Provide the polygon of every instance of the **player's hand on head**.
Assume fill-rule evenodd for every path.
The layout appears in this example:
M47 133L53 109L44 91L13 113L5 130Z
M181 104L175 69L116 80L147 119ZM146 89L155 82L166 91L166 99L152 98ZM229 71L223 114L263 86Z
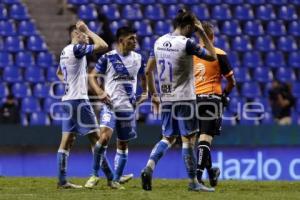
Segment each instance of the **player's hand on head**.
M76 28L82 32L85 33L87 33L89 30L88 26L82 21L81 20L76 23Z

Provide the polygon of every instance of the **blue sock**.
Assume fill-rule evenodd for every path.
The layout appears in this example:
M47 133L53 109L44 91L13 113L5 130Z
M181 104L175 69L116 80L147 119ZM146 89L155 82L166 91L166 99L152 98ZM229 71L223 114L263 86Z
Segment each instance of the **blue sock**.
M161 140L156 144L151 153L150 156L149 160L147 164L147 167L150 167L153 171L155 166L165 153L171 145L170 144L167 140ZM153 160L154 162L154 163L152 162Z
M69 154L69 152L65 150L59 149L57 153L57 160L58 172L58 176L59 184L63 185L64 184L67 182L66 177L67 166L67 162Z
M103 160L104 156L104 152L106 151L107 147L108 146L103 146L97 142L94 148L93 161L93 175L98 177L98 173L100 168L100 166Z
M101 168L107 179L108 180L110 181L113 180L113 172L109 162L107 159L106 154L106 150L104 153L103 160L101 164Z
M122 176L125 166L127 162L128 154L128 149L124 150L121 150L117 149L117 152L115 158L115 171L113 180L115 181L119 181L121 176Z
M186 169L188 176L192 181L194 181L196 177L196 159L193 146L188 143L183 143L182 146L182 155Z

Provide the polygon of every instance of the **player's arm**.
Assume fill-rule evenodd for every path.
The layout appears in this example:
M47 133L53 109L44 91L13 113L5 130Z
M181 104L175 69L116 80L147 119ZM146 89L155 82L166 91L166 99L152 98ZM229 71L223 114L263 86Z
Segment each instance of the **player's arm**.
M154 108L154 113L159 113L159 108L160 102L157 91L155 85L154 72L156 64L156 61L154 55L152 58L151 56L148 60L145 72L146 76L147 85L148 87L149 93L151 96L151 100L153 104Z
M138 77L141 83L142 91L141 97L138 99L137 104L138 105L146 101L148 98L147 81L145 73L145 63L142 59L142 63L138 73Z
M57 76L61 82L64 82L64 77L60 66L58 66L56 73Z
M227 54L224 52L219 52L221 53L217 54L218 61L220 66L222 75L226 78L227 82L225 87L223 91L223 94L224 92L226 96L229 95L232 90L236 85L236 81L234 75L233 70L228 58Z
M87 25L82 21L78 21L76 24L77 28L81 31L89 36L90 37L94 44L93 52L102 52L108 49L108 44L100 37L89 29Z
M195 25L196 27L197 32L196 36L200 35L199 36L201 40L202 40L205 47L206 48L200 47L198 44L196 48L194 47L196 51L194 55L196 55L196 56L204 59L209 61L213 61L217 59L217 55L216 54L215 49L212 43L209 39L207 35L204 30L200 21L197 21Z

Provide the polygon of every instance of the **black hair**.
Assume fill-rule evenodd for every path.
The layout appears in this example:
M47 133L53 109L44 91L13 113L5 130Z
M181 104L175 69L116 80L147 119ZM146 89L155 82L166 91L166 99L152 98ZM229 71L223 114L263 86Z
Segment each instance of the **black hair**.
M117 41L118 41L120 37L128 36L128 35L132 34L136 34L137 32L137 30L131 27L127 26L123 26L123 27L118 28L116 33L116 37Z
M69 35L71 37L72 32L77 29L76 25L70 25L68 29Z
M173 25L175 29L178 27L182 28L188 25L194 25L196 21L196 16L191 12L184 9L179 9L178 13L177 15L173 21Z

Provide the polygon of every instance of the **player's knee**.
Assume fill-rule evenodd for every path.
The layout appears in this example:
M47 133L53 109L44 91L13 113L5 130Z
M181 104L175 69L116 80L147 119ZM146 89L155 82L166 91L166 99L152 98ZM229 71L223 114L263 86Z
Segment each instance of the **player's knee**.
M213 137L210 135L203 133L205 134L201 134L199 138L199 141L205 141L211 144Z
M167 144L168 142L171 147L176 141L176 137L163 137L163 139L162 140L167 142Z
M126 141L118 141L117 144L117 148L121 150L125 150L128 149L128 142Z

